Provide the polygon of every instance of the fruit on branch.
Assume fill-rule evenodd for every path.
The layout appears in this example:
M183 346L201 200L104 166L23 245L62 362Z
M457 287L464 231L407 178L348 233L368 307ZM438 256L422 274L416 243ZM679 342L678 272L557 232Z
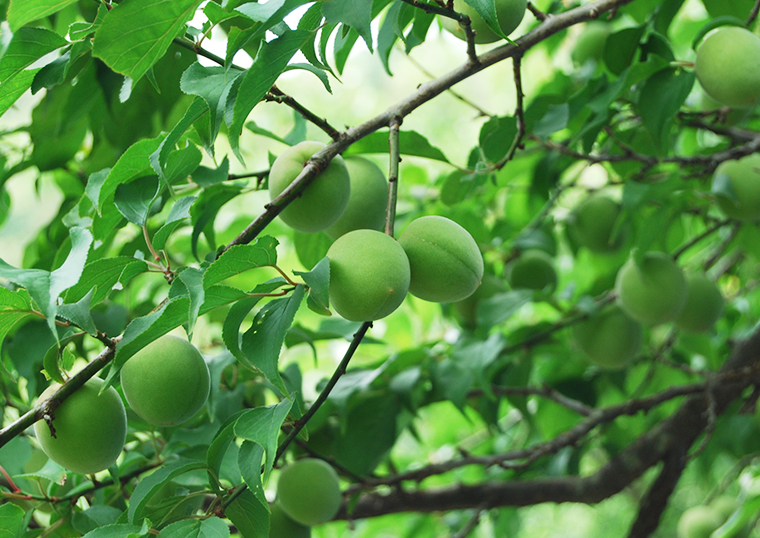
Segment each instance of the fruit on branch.
M473 294L462 300L452 303L453 312L462 327L473 329L477 326L477 312L480 302L506 290L503 280L491 274L484 274L481 284Z
M613 304L589 316L589 318L573 326L573 336L578 346L587 356L591 361L603 368L612 369L621 368L628 364L637 354L641 346L643 329L640 324L629 316L616 304Z
M714 173L712 183L712 192L719 207L726 216L745 221L755 221L760 220L760 155L754 154L736 160L725 161L718 166Z
M335 223L345 210L350 197L350 183L349 174L342 157L338 155L333 158L329 164L306 188L302 193L280 212L279 216L287 225L301 232L316 232L324 230ZM304 141L283 151L272 165L269 176L269 186L270 200L274 200L295 180L315 153L326 146L322 143L315 141Z
M580 66L591 60L596 61L600 60L602 57L607 38L611 32L611 26L605 22L597 21L591 21L585 25L581 33L578 37L571 51L571 60L575 65Z
M410 286L410 266L408 258L400 244L393 238L381 232L373 230L355 230L340 237L331 245L327 253L330 263L329 298L336 312L347 320L356 321L372 321L385 317L395 310L403 301Z
M681 312L675 320L675 324L678 328L690 332L698 332L705 331L711 328L721 315L724 303L724 299L717 285L703 273L691 273L686 275L688 290L686 302Z
M270 506L270 517L269 538L311 538L311 531L310 527L302 525L289 517L284 511L279 503L276 502Z
M350 178L350 194L347 207L339 219L324 232L331 238L335 239L351 231L359 229L370 229L380 231L384 229L388 196L388 183L382 170L373 162L365 158L357 156L349 156L344 159Z
M615 285L618 303L631 317L645 325L653 325L673 321L680 313L686 301L688 292L687 283L682 270L667 254L660 252L648 252L638 260L632 255L618 272Z
M277 499L286 515L296 522L306 526L312 526L321 524L333 518L341 505L341 495L338 475L330 465L322 460L311 458L306 458L297 461L281 470L277 486Z
M536 249L524 251L515 259L509 263L506 269L506 278L510 285L514 289L529 289L551 293L556 289L557 283L557 275L553 260L546 252Z
M734 26L723 26L708 33L697 49L695 63L696 76L706 93L722 104L734 107L748 107L756 103L760 97L760 37L745 28Z
M410 293L419 298L428 301L445 303L459 301L473 294L480 284L484 271L483 259L477 244L471 235L462 226L447 218L439 216L425 216L416 219L409 224L399 238L399 242L408 257L411 270Z
M496 17L501 31L507 36L517 28L524 16L527 6L527 0L495 0ZM502 38L493 31L475 9L463 0L454 0L453 5L454 11L469 16L471 23L471 28L475 35L474 42L480 44L492 43ZM457 20L446 17L440 17L442 27L462 40L466 40L466 33Z
M42 449L48 457L68 470L83 474L96 473L109 467L115 463L125 444L127 425L126 412L120 396L114 388L110 387L99 394L105 382L98 378L92 378L60 404L53 412L52 426L55 430L55 437L51 436L51 431L46 421L40 420L34 424L35 435ZM61 385L53 384L40 394L40 401L50 397Z
M196 414L204 405L208 397L210 389L209 370L200 352L187 340L171 335L165 335L151 343L127 360L121 371L121 385L127 401L136 414L151 424L165 426L181 424Z
M718 511L709 506L700 505L692 507L684 511L677 524L677 538L709 538L713 532L723 524L723 519Z
M622 229L617 229L616 226L622 210L620 204L605 195L592 195L580 203L571 213L567 221L567 231L572 241L596 253L608 253L616 251L621 247L625 235Z

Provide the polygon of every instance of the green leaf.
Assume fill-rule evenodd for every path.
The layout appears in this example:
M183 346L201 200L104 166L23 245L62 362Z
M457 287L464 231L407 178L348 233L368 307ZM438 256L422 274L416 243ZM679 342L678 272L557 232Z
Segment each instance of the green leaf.
M158 535L161 538L229 538L230 534L230 530L226 523L215 515L209 518L201 520L183 520L169 525L160 531Z
M11 331L16 324L34 314L31 301L28 292L24 290L12 291L0 286L0 342L2 342L7 334Z
M494 0L463 0L471 6L486 23L491 30L498 35L506 39L507 37L501 29L497 16Z
M479 144L483 151L485 157L489 162L496 163L506 156L511 147L517 133L517 125L516 118L508 116L506 117L493 117L481 127L479 138Z
M200 166L192 173L192 180L199 186L204 188L219 184L229 179L229 161L226 154L220 165L215 169Z
M404 155L416 156L448 163L450 162L442 151L436 147L431 145L427 138L415 131L401 131L399 137L400 153ZM387 154L389 137L387 132L377 132L373 133L354 143L344 152L344 155L371 153Z
M264 236L258 238L254 243L245 245L234 245L228 249L207 268L203 278L203 287L208 288L226 279L254 268L277 265L277 255L276 248L279 242L271 236Z
M114 203L121 214L129 221L139 226L145 225L150 214L154 202L160 194L160 185L157 177L152 175L143 177L125 184L122 184L117 187L114 197Z
M241 475L248 486L248 490L252 492L263 505L267 504L263 486L261 468L263 459L265 452L263 445L246 439L241 445L238 454L238 466L241 472ZM276 451L276 442L273 449Z
M30 87L39 69L33 69L24 71L13 77L9 80L0 84L0 116L4 115L10 108Z
M163 181L169 184L169 180L167 170L167 165L170 154L182 136L190 127L193 123L204 115L209 110L207 104L202 99L198 98L191 103L181 120L174 127L149 155L149 162L153 169Z
M93 55L99 58L113 70L130 77L135 85L146 73L166 52L173 39L183 34L186 22L192 18L201 0L143 0L138 2L123 2L113 7L95 34L93 46Z
M307 306L315 312L321 315L330 315L328 290L329 286L330 270L329 259L326 257L319 261L310 272L306 272L294 271L294 274L300 276L309 287L309 292L307 300Z
M205 462L197 461L180 460L175 462L166 464L158 468L151 474L140 481L135 488L131 496L128 511L128 522L133 523L142 519L144 510L151 499L161 488L165 483L174 478L188 472L206 468Z
M216 250L214 223L216 217L220 209L228 202L240 194L242 187L233 185L221 184L203 190L196 203L192 206L190 211L194 224L191 240L191 246L193 254L197 259L199 258L197 249L199 237L203 233L208 243L211 250Z
M182 224L185 219L190 219L190 208L197 199L197 197L191 196L185 196L176 201L172 207L165 223L154 235L152 241L154 247L157 251L163 249L167 240L173 231Z
M325 70L316 67L310 64L306 63L294 63L287 66L285 71L295 70L298 69L307 71L312 73L317 76L322 83L326 90L330 93L332 92L327 74Z
M234 432L234 427L237 420L246 411L242 410L235 413L224 421L222 425L216 433L207 450L206 457L206 461L208 469L214 476L218 476L227 450L235 437Z
M169 292L169 298L182 297L186 297L190 300L187 318L186 331L190 339L192 339L193 330L200 311L201 306L205 300L205 292L203 284L203 271L192 267L188 267L180 271L173 282Z
M326 256L327 252L333 241L325 233L307 233L293 230L293 241L298 259L304 267L309 268L314 267L320 260Z
M144 521L142 525L118 523L98 528L84 535L84 538L137 538L149 536L150 527Z
M270 382L284 394L288 394L280 376L278 366L279 356L287 331L292 324L296 312L299 308L304 295L304 287L300 285L295 288L291 296L270 301L257 313L250 328L243 334L241 349L248 363L263 373Z
M94 337L97 333L97 329L91 315L92 299L95 290L91 289L84 297L74 304L68 303L59 305L58 310L58 315L63 318L81 328Z
M238 301L231 307L224 321L222 334L223 340L228 350L240 361L246 363L247 359L241 349L241 337L239 333L240 326L248 314L261 299L262 297L253 296ZM271 292L284 284L283 279L278 279L256 286L252 293L257 294Z
M55 32L42 28L32 28L24 27L14 33L4 53L0 59L0 87L4 87L5 83L44 56L68 44L66 40Z
M227 114L232 111L231 118L227 117L229 138L231 146L239 160L243 162L242 156L239 151L239 139L242 128L248 115L266 94L283 71L292 57L300 48L311 33L303 30L287 31L283 36L262 45L251 68L247 70L234 94L230 93L227 103Z
M656 73L644 82L638 102L638 109L643 123L651 135L656 146L660 147L665 153L669 153L666 141L666 128L677 113L689 94L694 84L695 76L693 72L671 69L666 69Z
M640 42L645 30L645 26L641 26L622 29L608 36L605 46L603 56L604 61L610 71L615 75L619 75L632 64L635 54L639 47Z
M250 2L237 7L235 10L255 22L263 23L257 29L257 33L251 36L251 40L264 36L265 32L284 20L284 17L300 6L311 2L311 0L271 0L265 3Z
M242 414L235 424L234 431L237 436L254 442L262 446L266 453L266 463L264 473L264 481L265 483L273 466L281 427L288 415L292 406L292 401L287 398L277 404L253 409Z
M533 295L531 290L516 290L495 295L480 302L477 308L477 313L478 325L489 326L497 325L508 319L524 305L532 300Z
M0 506L0 538L16 538L22 535L25 526L24 521L25 512L22 508L15 504L11 503L6 503Z
M333 24L342 23L353 28L364 40L371 53L373 50L373 43L371 31L372 12L373 0L331 0L322 4L322 12L328 24Z
M93 305L99 303L105 299L117 284L124 287L136 276L148 270L147 262L131 257L122 256L95 260L85 265L80 280L76 285L69 289L65 296L66 302L70 303L79 301L91 290L96 289L92 299Z
M245 489L225 510L225 514L236 527L243 538L269 536L269 509L260 502L253 493Z
M58 58L45 66L39 70L35 77L31 87L32 94L37 93L40 89L45 88L49 89L64 82L72 65L76 64L79 60L91 52L91 45L90 41L80 41L72 44L70 48Z
M78 0L11 0L10 4L8 8L7 20L13 33L29 22L46 17L61 10L71 4Z
M201 152L195 144L188 141L186 147L171 151L168 155L165 170L165 179L169 185L178 184L186 184L190 176L201 163L203 156Z

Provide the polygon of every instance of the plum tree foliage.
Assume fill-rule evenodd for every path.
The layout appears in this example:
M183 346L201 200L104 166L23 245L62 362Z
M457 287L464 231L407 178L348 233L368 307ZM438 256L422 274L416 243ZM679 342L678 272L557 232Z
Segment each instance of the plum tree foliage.
M760 538L760 405L760 275L759 0L327 0L61 0L0 0L0 535L18 538L186 537L237 538L292 536L536 537L580 532L589 538L705 535Z

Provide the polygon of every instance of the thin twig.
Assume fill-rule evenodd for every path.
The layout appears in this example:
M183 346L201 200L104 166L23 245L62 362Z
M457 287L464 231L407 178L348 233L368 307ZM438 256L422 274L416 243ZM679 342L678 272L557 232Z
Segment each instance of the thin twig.
M402 120L401 118L393 118L389 126L389 171L388 198L386 210L385 229L386 234L393 238L396 213L399 174L400 150L400 127Z

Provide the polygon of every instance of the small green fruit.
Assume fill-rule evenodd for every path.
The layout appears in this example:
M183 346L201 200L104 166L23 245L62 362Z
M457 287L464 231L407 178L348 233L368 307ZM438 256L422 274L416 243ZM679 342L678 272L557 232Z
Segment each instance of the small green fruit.
M289 517L284 511L279 503L271 504L269 538L311 538L311 531L310 527L302 525Z
M400 244L390 236L376 230L355 230L340 237L332 244L327 253L330 263L329 298L336 312L346 319L353 321L371 321L383 318L395 310L403 301L409 288L410 278L410 268L408 258Z
M527 6L527 0L495 0L495 5L497 20L502 31L507 36L517 28L524 16ZM492 43L502 38L492 31L482 17L468 4L461 0L454 0L453 7L455 11L468 16L471 21L471 28L475 34L475 43L482 44ZM446 17L440 17L443 28L462 40L466 39L465 31L456 20Z
M578 345L590 360L603 368L613 369L625 367L636 355L641 347L642 337L642 328L640 324L631 318L617 305L613 305L595 314L573 327L573 334Z
M716 510L711 507L705 506L695 506L684 511L677 525L677 538L709 538L716 529L721 526L723 522L721 516Z
M695 64L696 75L704 90L716 101L732 107L747 107L756 103L760 97L760 37L745 28L734 26L724 26L714 30L707 35L697 49Z
M680 313L686 301L688 290L686 280L680 267L666 254L659 252L648 252L644 256L638 265L632 256L617 273L615 288L618 303L631 317L643 324L652 325L673 321Z
M464 228L450 219L438 216L426 216L413 220L399 237L399 242L409 259L411 274L409 292L416 297L428 301L445 303L459 301L473 294L479 285L483 276L484 265L482 256L476 242Z
M507 280L513 289L529 289L551 293L556 289L557 283L557 275L552 258L546 252L539 250L528 250L523 252L514 260L508 265L506 273Z
M34 424L35 435L43 450L48 457L60 465L72 471L83 474L96 473L109 467L115 463L125 444L127 425L125 408L117 391L111 386L101 394L99 393L105 382L98 378L93 378L65 400L55 409L52 424L55 429L56 438L51 436L50 429L45 421L39 421ZM44 400L53 394L61 385L53 384L40 394L40 400Z
M611 32L611 28L609 24L599 21L591 21L584 27L583 32L579 35L571 52L571 59L575 65L579 66L583 65L588 61L598 61L602 56L607 38Z
M345 210L350 197L350 182L349 175L342 157L337 155L324 170L310 183L308 187L279 214L280 218L293 229L304 232L316 232L324 230L335 223ZM269 187L270 199L274 200L295 180L309 160L316 152L325 147L322 143L314 141L304 141L283 151L272 165L269 176Z
M151 424L166 426L181 424L196 414L204 405L208 397L210 389L210 378L208 368L200 352L187 340L171 335L165 335L151 343L131 357L124 365L121 371L121 385L125 396L131 408L142 418Z
M709 330L721 315L724 302L723 296L715 283L702 273L695 273L686 275L688 290L686 303L679 316L675 319L675 323L678 328L691 332L699 332Z
M277 499L285 514L295 521L306 526L318 525L331 519L336 515L341 504L341 496L339 479L333 468L322 460L311 458L305 458L297 461L283 469L280 474L277 487Z
M713 178L712 191L719 207L726 216L745 221L755 221L760 220L760 155L754 154L737 160L725 161L716 168Z
M347 207L339 219L324 232L331 238L335 239L351 231L359 229L369 229L379 231L384 229L388 196L388 183L380 167L370 160L356 156L349 156L344 159L350 178L350 195Z
M572 211L567 223L567 229L573 241L593 252L600 253L610 253L618 250L622 244L624 237L615 227L621 213L621 206L615 201L605 196L589 196Z

